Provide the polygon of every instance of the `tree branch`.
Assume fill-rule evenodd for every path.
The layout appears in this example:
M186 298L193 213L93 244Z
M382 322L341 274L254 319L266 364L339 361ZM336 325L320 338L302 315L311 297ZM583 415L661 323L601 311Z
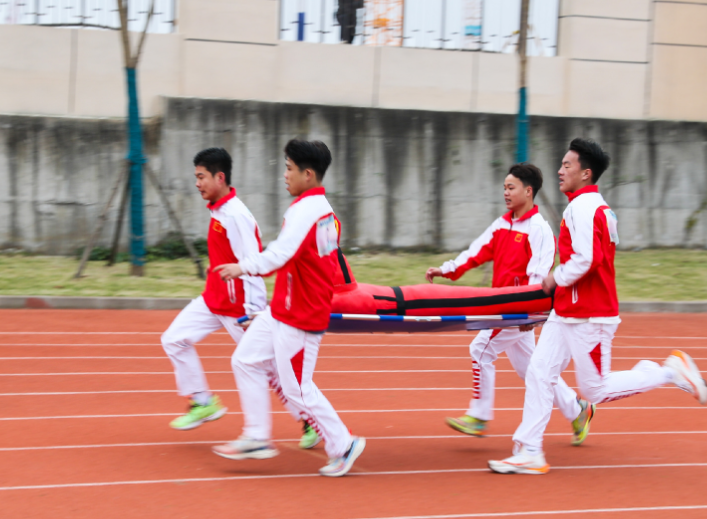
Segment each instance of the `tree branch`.
M139 60L146 37L147 32L154 10L155 0L151 1L150 9L147 16L146 23L139 42L135 56L133 58L133 67L136 68Z
M82 27L99 29L112 30L120 30L120 27L115 27L104 25L85 23L41 23L36 25L44 27L59 27L78 28L82 28Z
M125 67L130 69L132 62L132 58L131 54L128 30L128 21L127 4L128 0L116 0L117 7L120 19L120 30L122 38L124 58Z

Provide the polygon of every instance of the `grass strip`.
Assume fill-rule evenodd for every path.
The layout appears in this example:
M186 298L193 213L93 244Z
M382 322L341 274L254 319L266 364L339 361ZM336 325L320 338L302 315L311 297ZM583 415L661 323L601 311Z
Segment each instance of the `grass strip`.
M103 262L89 262L85 277L76 280L72 277L77 267L77 259L63 257L0 255L0 295L106 296L121 297L178 297L191 298L199 295L203 289L203 281L196 277L194 265L187 259L153 261L146 264L146 276L139 278L129 276L129 263L120 263L108 268ZM707 250L658 249L635 252L618 252L616 259L617 283L619 299L623 301L691 301L707 299ZM428 267L441 265L445 260L455 258L455 253L434 254L398 252L374 253L352 253L347 256L356 279L360 282L389 286L425 283L424 274ZM490 286L492 265L488 264L467 273L455 284L471 286ZM266 284L271 294L274 277L266 278ZM453 284L443 279L442 283Z

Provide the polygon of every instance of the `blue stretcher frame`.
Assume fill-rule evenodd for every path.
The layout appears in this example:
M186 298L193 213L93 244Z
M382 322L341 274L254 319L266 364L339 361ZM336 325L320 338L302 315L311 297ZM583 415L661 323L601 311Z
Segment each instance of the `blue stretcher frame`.
M484 329L514 327L529 324L537 324L547 321L548 314L506 314L479 316L408 316L386 315L344 314L331 314L328 333L399 333L468 331ZM245 316L238 319L239 324L251 319L255 316Z

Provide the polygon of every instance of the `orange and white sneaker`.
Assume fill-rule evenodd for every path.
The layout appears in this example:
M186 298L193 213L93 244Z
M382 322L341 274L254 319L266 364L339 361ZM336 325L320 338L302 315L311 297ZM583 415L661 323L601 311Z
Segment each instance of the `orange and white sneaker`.
M504 474L528 474L537 475L549 473L550 467L541 451L538 455L532 455L528 454L524 446L521 446L517 453L510 457L499 461L491 460L487 463L492 472Z
M707 386L692 358L686 353L679 350L673 350L670 355L665 361L663 365L673 370L675 373L672 383L681 389L692 394L702 405L707 404Z

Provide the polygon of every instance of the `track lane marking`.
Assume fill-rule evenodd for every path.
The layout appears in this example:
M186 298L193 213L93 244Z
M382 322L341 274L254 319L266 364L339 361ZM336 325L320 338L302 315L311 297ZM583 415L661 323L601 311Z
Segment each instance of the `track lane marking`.
M150 331L146 332L132 331L102 331L98 332L92 331L41 331L37 332L23 331L0 331L1 335L162 335L165 331ZM700 340L707 340L707 336L659 336L661 335L649 336L615 335L615 338L646 339L677 339ZM433 333L415 332L413 335L423 337L452 337L457 338L468 337L474 334L475 331L464 332L455 334ZM381 335L372 333L330 333L330 336L376 337ZM407 337L411 335L410 333L401 332L392 334L393 337ZM209 335L216 335L229 336L228 332L215 332Z
M0 360L97 360L105 359L112 360L120 359L133 360L137 359L154 360L168 360L168 356L62 356L40 357L14 357L0 357ZM346 356L329 355L331 356L318 356L317 359L326 359L330 360L339 359L394 359L398 360L402 359L431 360L471 360L470 356L455 357L443 356ZM652 357L648 356L630 357L620 357L612 356L612 360L651 360L655 361L664 360L664 357ZM200 355L200 359L231 359L231 356L206 356ZM707 360L707 358L696 357L692 357L693 360L698 360L702 361ZM502 356L499 360L503 361L507 358Z
M585 509L561 510L532 511L516 512L486 512L459 514L431 515L401 516L390 516L365 519L456 519L494 517L516 517L531 516L554 515L588 514L607 513L636 512L665 511L681 511L707 509L707 505L678 505L674 506L635 507L621 508L607 508Z
M37 396L56 396L79 395L108 394L125 394L148 393L167 393L174 394L177 390L169 389L150 389L148 390L116 390L92 391L41 392L13 393L0 393L0 397ZM318 388L322 391L330 392L339 391L445 391L472 391L473 387L452 387L448 388L444 387L424 387L422 388ZM495 387L494 390L525 390L525 386L509 386L507 387ZM214 389L213 393L235 393L240 392L236 389ZM673 386L662 386L654 390L663 389L676 390L680 388ZM577 387L570 386L571 389L578 390Z
M84 372L30 373L0 373L0 377L9 377L50 376L71 376L94 375L168 375L175 376L173 371L167 372ZM316 370L314 374L329 374L354 373L358 374L365 373L445 373L470 373L471 369L465 369L461 370ZM233 375L233 371L205 371L204 374L228 374ZM496 370L496 373L516 373L515 370ZM566 370L562 373L573 373L574 371L570 370Z
M19 447L1 447L0 452L32 451L43 450L60 450L106 448L139 447L197 445L210 445L228 442L232 440L202 440L200 441L165 442L148 442L104 444L70 445ZM707 434L707 431L648 431L626 432L592 432L591 436L616 436L639 435L698 435ZM448 439L461 439L469 441L469 436L461 434L454 435L381 436L377 437L366 436L366 440L418 440L429 439L433 440ZM278 443L290 443L294 444L300 442L299 437L289 439L275 439L271 441ZM485 438L511 438L514 434L487 434ZM569 433L547 433L543 436L556 437L562 437L569 436ZM300 451L298 447L294 450Z
M153 332L127 332L123 331L117 332L64 332L60 331L52 332L8 332L0 330L1 335L162 335L164 330ZM614 335L614 339L647 339L651 340L656 339L685 340L707 340L707 337L699 336L688 337L684 336L656 335ZM414 335L421 337L442 337L465 338L472 337L477 335L476 330L467 332L455 334L441 333L427 333L415 332ZM333 333L329 332L329 337L379 337L380 335L372 333ZM402 333L385 334L390 337L401 338L408 338L412 333ZM229 336L228 332L215 332L209 335L222 335Z
M0 421L18 421L41 420L68 419L88 419L111 418L127 418L146 417L177 416L177 412L169 413L142 413L128 414L94 415L63 415L38 417L34 416L20 417L0 417ZM337 413L358 413L362 414L373 413L409 413L418 412L422 413L429 412L460 412L460 408L432 408L428 409L408 409L354 410L337 410ZM707 409L707 407L652 406L651 406L642 406L638 407L603 407L602 412L613 410L631 411L636 410L686 410ZM522 407L517 408L496 408L493 410L497 412L508 411L523 411ZM289 411L272 411L272 414L282 414L289 415ZM227 415L243 415L240 411L226 412Z
M111 486L199 482L234 481L253 480L286 479L317 477L323 477L318 474L312 473L304 474L284 474L191 478L115 481L57 484L8 486L0 487L0 491L27 490L40 490L66 488L99 487ZM707 467L707 463L696 463L636 464L604 465L572 466L553 466L550 470L599 470L622 469L673 468ZM404 475L416 475L449 474L490 472L488 468L467 468L463 469L445 469L354 472L349 473L349 477Z

